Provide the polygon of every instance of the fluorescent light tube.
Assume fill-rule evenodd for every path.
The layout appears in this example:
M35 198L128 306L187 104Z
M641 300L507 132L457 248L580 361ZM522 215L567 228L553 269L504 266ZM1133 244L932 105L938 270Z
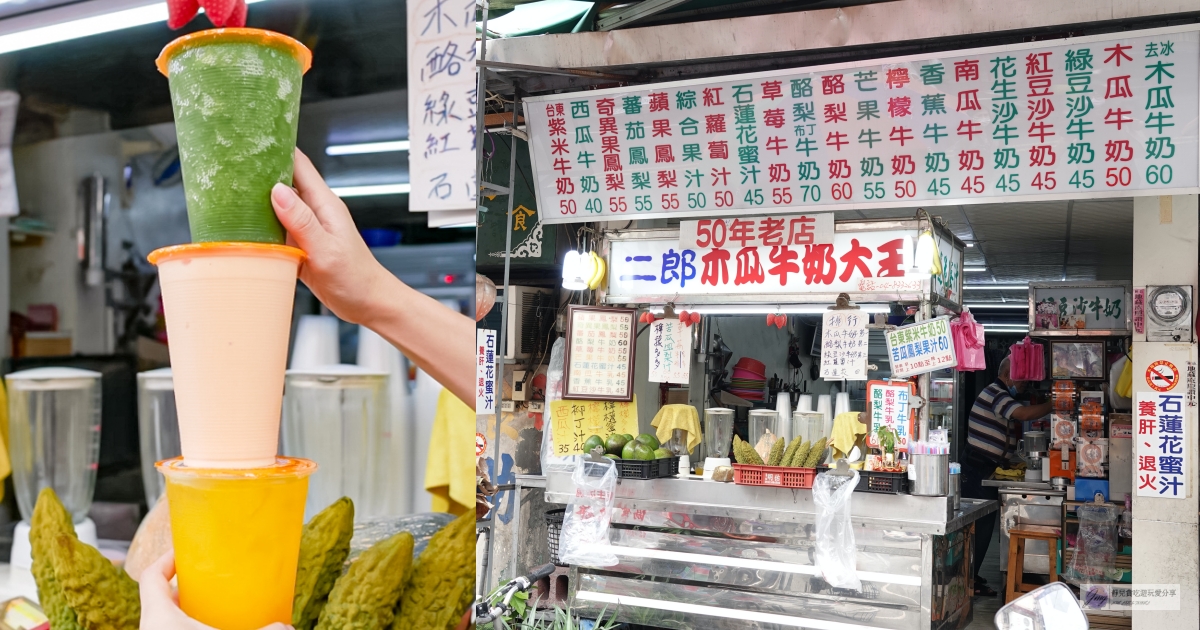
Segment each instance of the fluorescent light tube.
M331 145L326 148L326 155L331 156L336 156L393 152L408 152L411 144L408 140L336 145Z
M987 272L987 266L964 266L963 271L968 273L981 272Z
M1015 303L1009 302L981 302L979 303L964 303L963 306L972 309L1011 309L1028 310L1028 304Z
M375 196L409 194L411 187L409 183L338 187L332 188L333 192L340 197L345 198L352 197Z
M0 54L8 53L144 25L168 21L168 12L166 2L157 1L121 10L24 29L0 35ZM54 9L29 15L31 25L39 23L41 19L52 18ZM64 15L76 15L86 10L86 6L69 5L58 10ZM11 23L27 16L18 16L3 21ZM266 0L246 0L248 5Z
M1028 290L1028 285L1015 285L993 284L970 284L962 286L964 290Z

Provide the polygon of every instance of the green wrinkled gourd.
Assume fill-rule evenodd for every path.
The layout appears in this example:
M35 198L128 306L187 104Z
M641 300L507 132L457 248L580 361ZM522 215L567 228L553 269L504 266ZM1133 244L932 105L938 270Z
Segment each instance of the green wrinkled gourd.
M779 466L782 460L784 449L784 444L785 440L781 439L776 439L769 453L767 465L772 466Z
M474 598L475 578L475 520L473 511L464 514L433 536L428 546L416 562L392 626L392 630L451 630L456 627Z
M410 532L401 532L374 545L355 560L345 574L337 580L320 615L316 630L381 630L393 621L396 604L400 598L411 568L414 540Z
M59 534L48 546L51 563L56 578L68 603L76 612L80 625L87 630L138 630L140 619L139 585L121 568L115 566L96 549L80 541L73 535Z
M792 440L785 450L781 459L780 465L785 467L790 466L795 454L802 442L801 437L797 437L792 439Z
M43 610L50 621L52 630L83 630L76 613L69 605L55 576L51 562L49 545L60 535L75 536L73 520L51 488L45 488L40 492L31 521L30 536L33 574L37 585L38 597Z
M301 540L294 599L292 625L297 630L313 630L336 582L342 572L343 565L350 551L350 544L353 533L354 507L351 499L343 497L315 515L304 528Z
M820 464L825 452L827 442L826 438L820 438L814 445L812 449L811 449L804 467L809 468L813 468L819 464Z
M794 454L790 464L791 467L803 467L807 460L808 455L811 449L812 444L808 441L804 441Z

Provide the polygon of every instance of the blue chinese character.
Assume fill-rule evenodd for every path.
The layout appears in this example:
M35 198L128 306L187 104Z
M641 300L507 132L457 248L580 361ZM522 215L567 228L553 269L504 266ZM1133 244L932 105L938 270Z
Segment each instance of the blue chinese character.
M1159 406L1162 413L1182 413L1182 395L1159 394Z
M678 254L672 249L668 249L667 253L663 254L661 284L668 284L677 279L681 288L685 286L687 281L695 279L696 275L696 269L693 263L697 254L692 250L683 250Z

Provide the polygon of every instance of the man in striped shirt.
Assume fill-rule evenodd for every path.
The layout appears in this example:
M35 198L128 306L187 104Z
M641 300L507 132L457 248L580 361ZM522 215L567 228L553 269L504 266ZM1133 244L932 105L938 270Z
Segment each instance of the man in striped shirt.
M1052 411L1050 403L1025 406L1013 398L1023 392L1027 383L1014 381L1010 378L1010 360L1007 356L1000 364L996 381L986 387L976 399L969 416L967 431L967 444L962 463L962 493L963 497L998 500L998 488L982 486L982 481L990 478L996 468L1005 466L1011 456L1015 455L1016 439L1023 421L1039 419ZM974 562L976 595L996 595L978 575L995 529L998 514L994 512L976 522Z

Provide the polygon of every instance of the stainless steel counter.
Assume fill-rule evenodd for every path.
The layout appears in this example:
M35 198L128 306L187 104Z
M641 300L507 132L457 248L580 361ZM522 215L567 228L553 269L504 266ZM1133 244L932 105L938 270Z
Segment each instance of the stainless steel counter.
M726 484L691 477L649 481L625 480L617 486L610 539L620 563L610 568L572 567L572 602L582 611L616 613L620 621L677 629L774 628L799 627L841 630L870 628L936 630L960 628L970 622L972 585L970 560L975 520L997 509L995 501L963 499L959 510L951 510L949 498L853 493L851 508L862 592L835 589L823 580L814 559L816 511L811 491ZM548 475L545 496L548 502L567 503L573 492L569 474Z

